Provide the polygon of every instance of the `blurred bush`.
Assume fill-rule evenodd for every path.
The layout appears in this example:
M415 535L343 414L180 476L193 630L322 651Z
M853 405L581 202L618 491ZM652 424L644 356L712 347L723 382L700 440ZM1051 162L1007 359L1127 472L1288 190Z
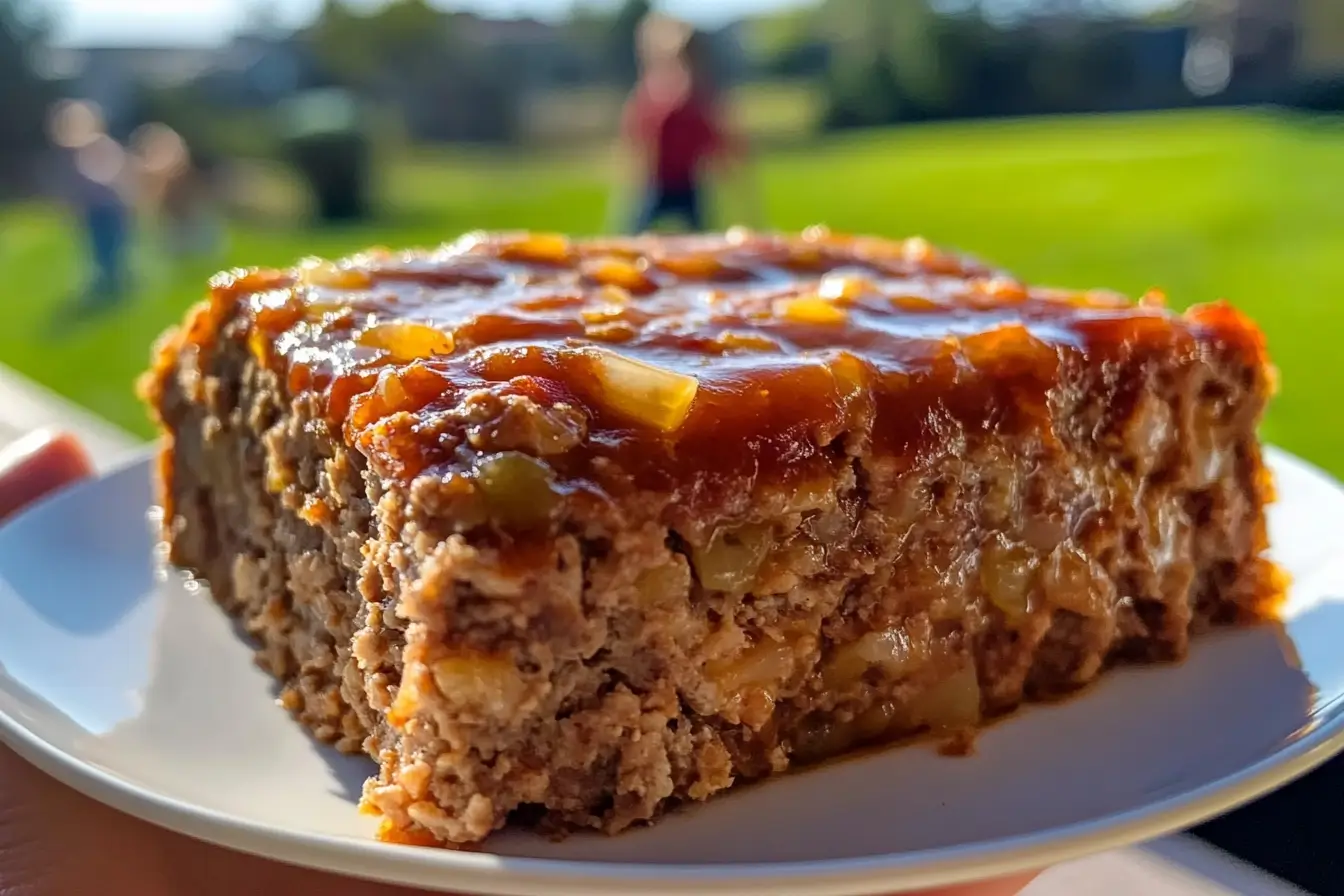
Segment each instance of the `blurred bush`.
M317 218L325 222L351 221L368 217L372 213L371 191L372 155L370 137L360 125L359 102L347 91L335 88L304 92L286 101L277 111L281 129L281 154L303 178L311 193Z
M199 84L167 87L142 87L137 98L137 120L144 122L161 122L175 129L191 148L193 158L200 164L211 164L217 160L229 158L274 158L279 150L278 135L272 115L265 109L227 106L213 100Z
M0 108L4 112L0 116L0 197L26 191L32 188L32 156L45 145L45 114L54 96L50 85L36 74L35 59L43 47L46 30L45 23L29 5L20 0L0 0Z
M1043 4L1050 14L1039 13L1008 23L990 21L980 4L941 4L939 11L923 0L828 0L818 8L820 30L829 40L822 74L827 92L826 126L838 128L936 119L1143 109L1191 103L1180 76L1189 29L1134 21L1118 15L1108 18L1088 13L1085 1Z
M1310 111L1323 113L1344 114L1344 77L1313 79L1304 83L1295 91L1292 104L1299 108Z

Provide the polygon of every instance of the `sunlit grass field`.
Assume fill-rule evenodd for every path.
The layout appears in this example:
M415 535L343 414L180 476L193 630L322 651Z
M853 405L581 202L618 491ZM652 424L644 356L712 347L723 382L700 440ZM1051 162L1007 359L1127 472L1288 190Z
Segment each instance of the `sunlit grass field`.
M927 126L856 134L761 152L753 168L768 226L793 229L821 221L839 230L928 237L975 253L1032 280L1079 287L1104 286L1135 293L1160 285L1178 306L1227 296L1263 324L1284 385L1265 425L1266 437L1344 476L1344 429L1337 411L1344 382L1336 367L1344 325L1344 126L1269 113L1203 112ZM143 252L136 294L117 310L76 325L53 325L54 316L84 276L77 238L56 208L29 206L0 209L0 273L6 286L4 327L0 327L0 363L7 363L138 433L150 432L130 389L155 335L197 297L214 268L242 264L282 264L306 254L335 254L369 245L432 244L474 228L522 228L590 232L604 228L610 188L607 153L574 150L558 155L478 151L401 153L383 169L384 219L363 226L334 230L310 230L291 214L285 193L245 223L233 223L225 258L173 268ZM722 191L718 224L729 224L746 214L734 188Z

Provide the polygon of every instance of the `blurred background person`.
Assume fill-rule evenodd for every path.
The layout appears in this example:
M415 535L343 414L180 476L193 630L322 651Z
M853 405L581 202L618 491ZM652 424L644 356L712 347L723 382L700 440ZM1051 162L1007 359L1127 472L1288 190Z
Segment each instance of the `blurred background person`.
M621 119L621 157L618 163L623 181L637 183L634 213L626 228L636 233L647 231L666 219L675 219L692 232L707 228L706 191L708 168L714 162L742 163L745 158L745 141L730 128L714 79L712 60L702 38L689 24L654 12L641 22L636 35L639 79L625 105ZM614 209L629 215L626 184L619 184Z
M134 189L133 174L124 148L105 131L100 111L91 103L67 99L53 106L50 122L50 137L62 156L59 168L61 192L81 225L94 273L86 298L98 302L110 302L119 297L126 287L126 260L130 239L131 217L130 208Z
M137 165L140 185L139 195L144 214L151 221L160 249L173 260L216 254L220 246L220 225L214 196L211 172L194 158L185 140L177 131L162 123L154 122L140 127L130 138L131 150Z

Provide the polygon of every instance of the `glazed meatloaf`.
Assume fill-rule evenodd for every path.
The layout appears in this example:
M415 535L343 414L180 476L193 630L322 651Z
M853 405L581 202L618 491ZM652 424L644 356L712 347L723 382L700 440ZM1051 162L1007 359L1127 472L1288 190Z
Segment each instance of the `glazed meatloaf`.
M378 761L362 800L390 841L452 845L475 843L507 823L617 831L744 782L869 744L927 730L957 751L988 718L1088 683L1113 664L1181 659L1193 635L1216 624L1253 621L1271 612L1275 578L1264 554L1270 485L1255 432L1273 382L1260 331L1224 302L1174 314L1155 293L1134 304L1114 294L1040 289L923 242L841 236L818 228L791 237L753 233L576 241L545 234L476 234L426 252L371 251L340 262L222 273L182 326L164 337L142 389L166 436L158 471L172 560L207 581L216 600L246 624L289 709L320 738Z

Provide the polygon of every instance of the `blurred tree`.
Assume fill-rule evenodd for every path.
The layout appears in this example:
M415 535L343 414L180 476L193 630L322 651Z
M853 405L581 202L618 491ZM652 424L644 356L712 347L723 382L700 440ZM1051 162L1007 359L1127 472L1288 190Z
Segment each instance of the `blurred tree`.
M183 137L196 161L208 165L225 158L266 158L274 156L276 149L276 134L267 112L259 109L238 109L224 108L197 83L183 85L160 87L141 86L137 92L134 118L141 122L160 122L171 127Z
M822 8L818 6L799 6L760 16L750 21L744 48L759 65L765 74L781 77L798 77L817 76L824 73L829 62L829 46L826 40Z
M576 0L571 6L565 22L565 28L571 40L596 52L606 40L608 31L611 26L612 17L589 0Z
M271 39L276 39L285 33L285 29L280 20L275 4L266 0L248 0L244 6L243 23L243 33L248 35Z
M515 64L511 65L500 57L508 53L497 47L471 46L457 36L454 15L440 11L425 0L394 0L365 12L341 0L325 0L320 15L304 35L331 81L370 100L377 109L399 115L409 134L416 139L500 140L509 138L515 125L521 90Z
M600 79L604 73L605 65L602 58L607 40L608 16L587 0L576 0L571 6L564 25L565 36L575 50L576 57L582 61L582 70L575 73L578 81L590 81Z
M633 83L638 74L638 58L636 46L636 38L640 22L654 9L651 0L625 0L613 18L609 32L608 54L614 77L621 83L626 84Z
M38 73L39 58L46 48L47 23L25 0L0 0L0 106L3 110L0 120L0 193L18 188L27 168L27 160L44 145L46 111L52 98L48 83Z
M827 119L834 127L872 124L927 117L947 102L947 60L941 59L935 38L937 16L925 0L826 0L822 13L830 28L832 70L828 79L830 106Z
M1301 44L1298 61L1308 77L1344 76L1344 4L1337 0L1300 0L1300 28Z
M366 37L373 45L373 53L382 76L403 80L425 75L451 51L450 30L451 18L428 4L427 0L393 0L375 11L366 21Z
M821 4L831 50L824 80L830 128L956 117L1060 113L1160 107L1187 102L1176 67L1164 66L1167 42L1180 38L1179 26L1166 25L1166 33L1128 18L1128 6L1118 0L826 0Z
M1318 112L1344 113L1344 4L1337 0L1301 0L1299 11L1299 29L1300 41L1297 62L1299 84L1293 101L1296 105Z
M316 59L331 79L341 86L355 88L367 86L376 74L378 66L376 42L368 31L363 17L349 7L344 0L323 0L319 14L307 31L305 37L312 48Z
M284 155L305 180L314 201L314 210L319 220L327 223L363 219L372 213L371 145L363 126L358 100L350 91L339 88L305 91L288 99L278 110L283 123L282 144Z
M1140 18L1143 22L1154 25L1177 25L1189 22L1195 14L1196 0L1175 0L1171 4L1154 7L1141 14Z
M451 18L423 0L393 0L366 13L353 8L344 0L323 0L323 5L306 36L318 60L330 77L343 87L368 90L421 75L441 61L450 48Z

